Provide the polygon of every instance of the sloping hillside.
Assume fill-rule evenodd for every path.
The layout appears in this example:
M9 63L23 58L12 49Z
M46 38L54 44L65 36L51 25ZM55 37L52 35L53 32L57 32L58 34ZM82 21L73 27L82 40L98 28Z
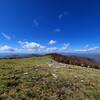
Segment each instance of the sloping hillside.
M89 58L76 56L66 56L59 54L53 53L55 54L49 54L47 55L51 56L52 59L59 62L67 64L76 65L83 67L86 67L99 69L100 67L98 63L94 60Z
M100 100L100 70L89 68L84 68L77 66L72 67L72 68L67 66L71 66L73 65L68 65L56 62L51 59L50 60L50 56L46 56L42 57L27 58L19 59L0 59L0 100Z

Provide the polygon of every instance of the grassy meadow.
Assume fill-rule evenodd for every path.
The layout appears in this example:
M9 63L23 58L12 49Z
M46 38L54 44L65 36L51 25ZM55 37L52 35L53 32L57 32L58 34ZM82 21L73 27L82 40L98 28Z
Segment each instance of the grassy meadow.
M96 69L88 68L83 68L76 66L72 68L66 67L61 67L57 68L53 66L54 67L51 67L48 65L52 63L50 58L49 56L45 56L43 57L24 58L8 59L0 59L0 100L100 100L100 70Z

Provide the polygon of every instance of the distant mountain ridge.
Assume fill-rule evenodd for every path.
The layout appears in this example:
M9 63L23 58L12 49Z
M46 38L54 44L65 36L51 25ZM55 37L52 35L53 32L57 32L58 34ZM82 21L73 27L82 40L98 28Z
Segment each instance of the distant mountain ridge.
M26 53L0 53L0 58L23 58L32 57L36 57L41 56L46 54L40 54ZM93 59L99 63L100 61L100 54L96 53L61 53L61 55L68 56L72 56L83 57Z
M37 57L41 55L37 54L32 54L20 53L0 53L0 58L24 58L33 57Z
M69 56L73 56L84 57L93 59L99 63L100 61L100 53L61 53L64 55Z

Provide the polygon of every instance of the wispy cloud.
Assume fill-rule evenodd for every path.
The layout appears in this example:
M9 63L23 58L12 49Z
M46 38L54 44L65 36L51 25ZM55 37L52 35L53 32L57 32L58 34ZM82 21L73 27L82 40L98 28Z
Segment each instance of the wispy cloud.
M89 48L89 44L87 44L83 47L85 48Z
M39 23L37 19L33 19L33 26L34 26L38 27L39 25Z
M100 47L97 46L91 47L90 48L88 44L83 47L84 48L77 49L74 51L85 52L96 52L100 51Z
M50 40L48 44L51 45L57 44L56 43L56 41L54 40Z
M63 15L64 14L61 14L57 17L60 19L62 19Z
M60 49L56 47L52 47L50 48L46 48L45 53L49 53L58 52L59 50Z
M59 28L55 28L54 31L55 33L60 32L61 32L61 29Z
M61 51L66 50L67 50L70 45L70 43L64 43L61 49L60 48Z
M61 13L58 15L59 20L60 18L61 20L64 16L68 16L69 14L69 13L65 11Z
M10 40L11 38L9 35L3 32L1 32L1 34L5 39Z

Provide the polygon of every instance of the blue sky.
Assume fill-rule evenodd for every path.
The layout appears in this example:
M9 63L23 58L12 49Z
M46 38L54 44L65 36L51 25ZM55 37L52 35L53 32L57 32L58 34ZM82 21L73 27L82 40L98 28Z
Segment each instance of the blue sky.
M81 52L91 51L95 52L99 51L100 45L100 1L98 0L0 0L0 52L28 52L68 52L83 51Z

